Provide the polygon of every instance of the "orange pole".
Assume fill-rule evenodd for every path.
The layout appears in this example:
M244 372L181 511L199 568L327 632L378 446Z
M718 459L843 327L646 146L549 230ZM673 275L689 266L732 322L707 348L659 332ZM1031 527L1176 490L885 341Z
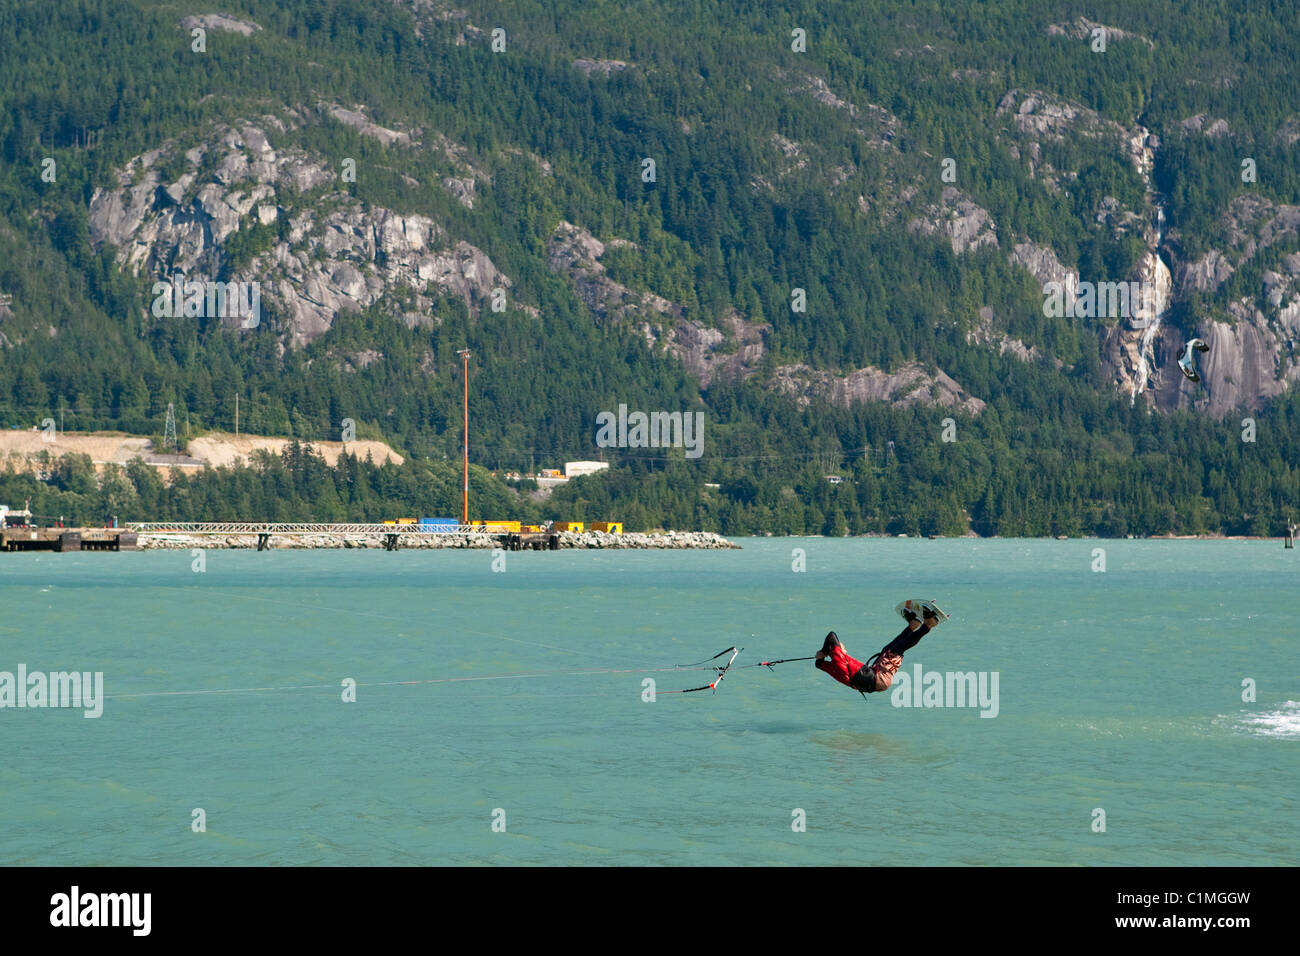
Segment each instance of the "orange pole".
M459 352L463 359L464 389L464 470L462 524L469 525L468 497L469 486L468 473L468 359L470 352L466 349Z

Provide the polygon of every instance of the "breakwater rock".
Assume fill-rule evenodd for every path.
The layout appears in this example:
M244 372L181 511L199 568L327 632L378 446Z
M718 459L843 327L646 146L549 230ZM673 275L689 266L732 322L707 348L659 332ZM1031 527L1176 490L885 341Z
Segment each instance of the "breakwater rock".
M558 532L554 535L558 549L739 549L738 545L713 532L669 531L661 533ZM257 533L196 534L141 532L138 537L138 550L211 548L226 549L257 549L259 540ZM388 547L388 534L303 534L271 534L265 546L270 549L384 549ZM508 546L509 536L497 534L431 534L397 533L397 549L489 549ZM535 536L524 535L525 547L528 539Z

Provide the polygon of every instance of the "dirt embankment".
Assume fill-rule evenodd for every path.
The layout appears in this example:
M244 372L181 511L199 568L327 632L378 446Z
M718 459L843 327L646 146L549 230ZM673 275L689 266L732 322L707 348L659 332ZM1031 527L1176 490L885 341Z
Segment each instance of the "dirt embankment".
M254 451L263 450L275 455L280 455L292 439L222 433L212 433L192 439L187 444L188 455L161 454L149 439L120 433L54 433L52 441L47 434L35 430L19 431L0 431L0 464L20 470L32 470L43 452L55 457L73 454L87 454L98 468L114 465L123 466L134 460L141 460L167 473L176 468L186 470L246 464ZM333 467L342 453L348 452L363 460L369 455L377 465L388 461L401 465L405 459L384 442L364 440L347 442L324 441L307 443Z
M199 438L191 439L187 445L190 456L200 459L210 466L229 466L245 463L254 451L264 450L278 456L291 443L290 439L214 433ZM346 452L364 461L368 454L376 464L384 464L386 460L397 465L404 464L404 458L383 441L360 440L347 442L322 441L308 443L331 467L336 464L340 456Z

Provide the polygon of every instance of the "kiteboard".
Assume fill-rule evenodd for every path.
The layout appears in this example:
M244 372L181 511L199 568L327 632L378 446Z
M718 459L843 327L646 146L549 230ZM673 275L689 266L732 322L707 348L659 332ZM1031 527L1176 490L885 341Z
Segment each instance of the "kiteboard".
M933 600L925 599L909 599L896 606L895 611L906 620L905 612L910 610L919 617L923 617L923 610L928 609L938 618L941 623L948 620L949 615L941 609Z

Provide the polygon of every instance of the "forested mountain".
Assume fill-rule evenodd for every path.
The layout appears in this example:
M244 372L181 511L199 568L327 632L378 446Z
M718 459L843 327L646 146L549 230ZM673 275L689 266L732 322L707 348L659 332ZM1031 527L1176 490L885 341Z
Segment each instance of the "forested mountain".
M243 430L304 440L382 436L408 454L402 467L346 461L334 470L304 452L163 485L143 467L98 481L83 463L67 462L39 477L0 473L0 501L34 497L34 510L80 518L389 517L395 512L455 513L462 380L457 350L471 349L471 460L483 469L528 469L601 456L615 466L534 502L481 471L474 478L491 516L599 518L736 533L1277 533L1300 508L1300 361L1293 350L1300 327L1300 15L1293 3L983 2L782 3L373 0L252 0L213 7L163 0L9 0L0 18L0 424L28 428L60 415L67 430L113 429L160 437L169 403L184 434L233 427L237 395ZM620 408L702 415L702 452L598 444L598 415ZM184 308L184 281L258 290L256 316ZM1146 296L1128 310L1106 310L1102 290L1134 282ZM1193 336L1208 344L1193 382L1177 366Z

